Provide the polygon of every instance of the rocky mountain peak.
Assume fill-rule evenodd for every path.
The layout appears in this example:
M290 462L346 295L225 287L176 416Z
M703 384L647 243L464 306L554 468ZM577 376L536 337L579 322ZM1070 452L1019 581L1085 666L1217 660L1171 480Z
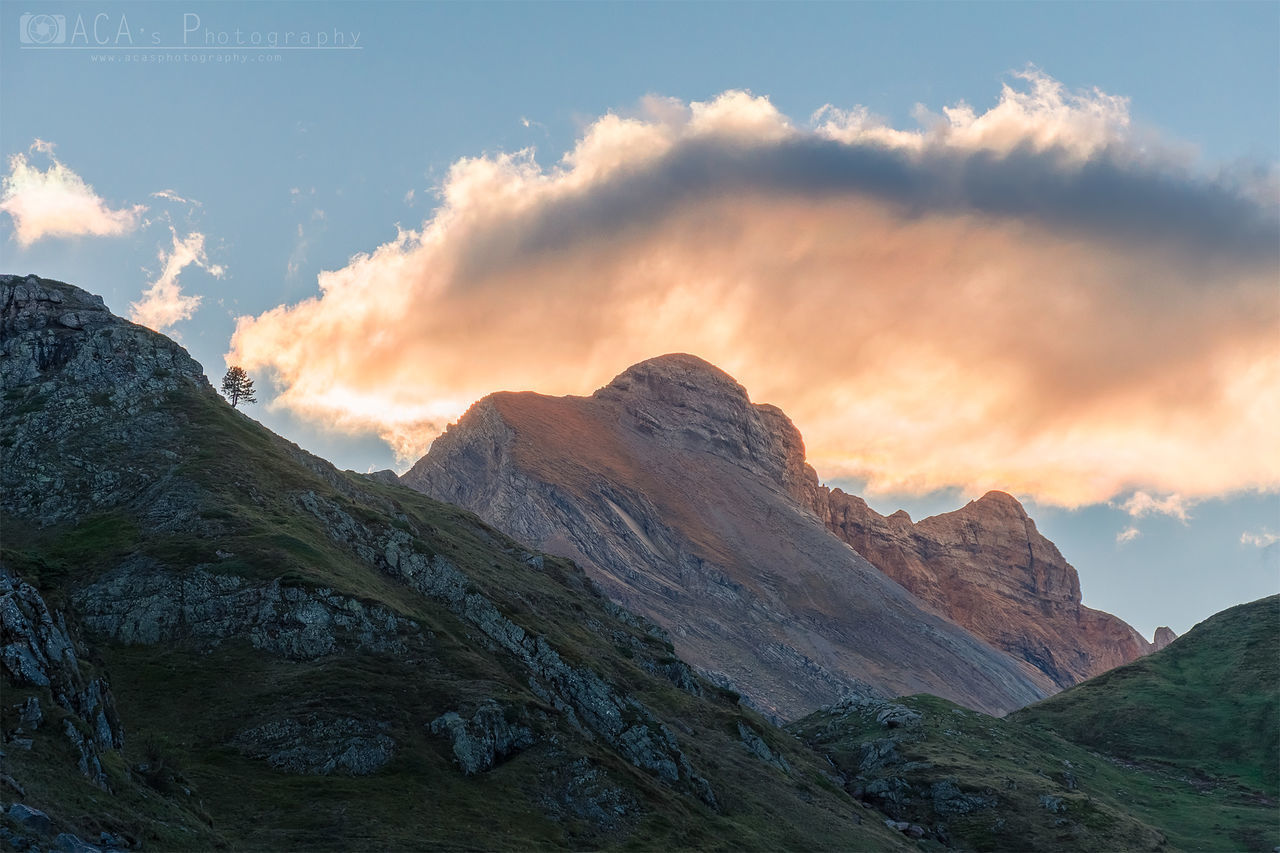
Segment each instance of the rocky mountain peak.
M172 384L170 380L179 376L206 385L201 366L181 347L163 335L113 315L100 297L73 285L33 275L22 276L0 274L0 326L6 335L2 351L6 357L0 373L6 391L18 386L40 384L44 376L56 370L72 379L63 390L106 392ZM139 364L150 371L138 370Z
M986 493L979 499L969 502L968 507L974 511L993 516L1015 516L1021 518L1026 518L1027 514L1022 504L1012 495L1003 491L991 490Z
M824 554L811 580L824 588L821 600L844 620L856 609L850 601L834 605L826 568L863 558L932 611L1010 655L1037 690L1048 692L1144 654L1149 646L1123 621L1082 607L1078 575L1010 493L991 491L956 511L913 522L905 511L882 517L859 498L819 485L798 430L780 408L752 402L745 388L724 371L690 354L668 354L633 365L590 397L551 398L535 394L498 394L480 402L401 479L405 484L470 509L510 534L579 560L616 597L672 625L689 626L701 589L720 589L727 577L743 589L764 588L774 610L772 586L792 584L809 570L797 553ZM688 634L691 649L705 661L746 644L755 651L768 644L751 631L716 627ZM758 682L772 667L752 658L740 668ZM819 669L823 677L848 664L846 649L830 669ZM813 533L817 521L838 543ZM712 611L721 615L727 606L718 596ZM785 580L770 574L785 565Z
M993 490L957 510L924 519L917 525L948 541L989 547L998 543L1003 547L1012 547L1019 556L1018 563L1028 570L1032 569L1036 561L1054 566L1073 576L1055 545L1041 534L1021 503L1013 496L1005 492ZM1077 587L1071 594L1079 600ZM1075 587L1074 580L1067 585Z
M1174 641L1178 636L1172 629L1166 626L1161 626L1156 629L1153 638L1153 645L1155 652L1164 648Z
M1078 574L1051 541L1041 534L1021 503L1007 492L992 491L954 511L926 518L913 525L905 514L879 515L860 498L822 487L813 508L833 532L895 580L953 620L1048 676L1061 688L1147 653L1151 647L1133 628L1113 616L1083 607Z
M687 353L671 353L642 361L624 370L607 385L594 393L596 397L616 397L645 398L657 403L678 404L687 403L690 395L727 397L749 402L747 390L727 373L703 359Z
M0 388L4 393L4 411L9 416L5 465L14 485L0 496L0 508L19 517L39 518L43 524L78 518L91 511L138 496L156 485L157 472L166 471L177 457L166 445L179 442L168 418L150 407L174 389L191 388L213 395L200 365L180 346L163 335L110 314L102 299L77 287L37 276L0 275ZM46 452L50 435L65 436L58 455ZM103 455L103 442L121 449L112 459Z
M935 612L926 611L908 592L828 532L811 506L819 488L798 430L778 407L752 402L746 390L727 373L690 354L672 354L638 363L589 397L552 397L531 393L503 393L484 398L433 444L428 454L400 479L403 484L474 511L489 524L539 548L574 560L614 599L647 615L671 632L678 653L773 716L794 717L849 692L935 692L1002 713L1047 694L1052 685ZM904 513L893 522L911 527Z
M670 448L711 453L739 464L791 494L802 493L813 475L806 465L803 438L789 418L774 405L753 403L744 387L724 371L696 356L679 353L660 356L633 365L593 395L592 399L620 407L630 428L646 436L655 438Z

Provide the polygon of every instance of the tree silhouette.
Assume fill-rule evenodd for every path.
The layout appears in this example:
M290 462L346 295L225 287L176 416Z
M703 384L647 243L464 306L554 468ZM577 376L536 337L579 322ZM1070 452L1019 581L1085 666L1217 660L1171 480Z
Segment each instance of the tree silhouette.
M222 393L228 397L233 407L237 407L239 402L255 403L256 399L254 392L254 384L242 367L237 365L229 368L222 381L221 388Z

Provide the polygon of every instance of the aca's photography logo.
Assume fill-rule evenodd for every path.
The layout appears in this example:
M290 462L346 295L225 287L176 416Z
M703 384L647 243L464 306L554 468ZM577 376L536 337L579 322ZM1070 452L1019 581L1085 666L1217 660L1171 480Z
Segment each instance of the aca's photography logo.
M65 15L58 15L38 13L27 13L19 17L19 38L21 43L37 45L51 45L64 43L67 36Z

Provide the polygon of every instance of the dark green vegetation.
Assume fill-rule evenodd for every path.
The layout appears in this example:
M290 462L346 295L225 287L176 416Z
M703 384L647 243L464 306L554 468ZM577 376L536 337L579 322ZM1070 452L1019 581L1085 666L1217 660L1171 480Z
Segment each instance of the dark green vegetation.
M48 688L23 682L1 666L0 730L5 736L0 809L15 801L48 812L55 827L94 842L103 830L148 849L528 849L532 848L893 849L905 841L847 795L819 758L683 666L660 631L605 600L574 564L530 553L465 512L403 488L331 468L234 410L203 383L177 373L152 395L123 397L96 375L95 339L127 333L160 350L177 345L135 327L67 331L50 322L32 351L61 347L63 364L44 362L36 389L17 385L13 400L42 399L42 407L6 404L2 567L37 588L51 611L62 613L79 652L79 685L98 675L108 680L123 731L124 748L101 750L106 791L77 770L78 756L63 728L91 729ZM481 757L478 771L465 776L454 740L432 723L451 711L470 721L488 704L500 710L462 745ZM19 723L20 706L35 696L45 715L37 729ZM106 452L123 432L135 439L127 452ZM283 745L260 733L274 726L288 734ZM315 755L288 752L298 742L316 744ZM348 631L335 621L353 614L364 620ZM339 602L316 618L316 601ZM6 815L0 829L27 831ZM137 369L155 378L145 356Z
M1280 785L1280 595L1228 609L1197 625L1190 634L1160 652L1118 668L1017 713L1017 720L1054 730L1077 743L1134 762L1164 766L1172 772L1222 777L1274 795Z
M850 703L811 715L787 728L839 767L851 793L895 818L919 825L929 836L963 848L982 850L1269 850L1280 842L1280 792L1276 783L1280 668L1280 597L1272 597L1217 614L1162 651L1091 680L1001 720L929 696L906 697L895 705Z

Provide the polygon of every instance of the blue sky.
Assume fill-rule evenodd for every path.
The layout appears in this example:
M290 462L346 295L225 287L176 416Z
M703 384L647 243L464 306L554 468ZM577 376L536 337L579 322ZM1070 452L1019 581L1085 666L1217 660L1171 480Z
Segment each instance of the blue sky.
M554 164L611 110L629 115L648 94L703 104L730 90L748 90L800 125L822 106L865 107L889 128L917 129L917 103L935 114L962 101L980 113L995 106L1012 76L1033 66L1069 91L1125 97L1133 148L1162 147L1181 169L1208 180L1273 170L1280 159L1280 7L1273 3L853 4L6 3L0 9L0 153L46 170L54 156L114 212L146 207L119 235L41 236L23 245L13 216L0 216L4 269L64 279L101 294L121 314L158 278L179 237L201 233L204 255L174 275L183 292L203 297L193 314L168 328L217 379L237 321L317 295L317 274L338 270L430 219L455 162L533 148L539 164ZM1161 623L1181 632L1218 609L1280 589L1278 550L1242 542L1242 535L1280 534L1279 483L1263 478L1262 488L1203 487L1186 503L1185 518L1121 507L1140 490L1159 502L1178 492L1176 478L1147 487L1141 483L1071 510L1030 488L1011 488L1080 572L1086 603L1124 616L1147 635ZM373 429L354 434L325 428L312 407L269 407L275 388L270 370L260 373L263 401L252 413L267 425L343 467L365 470L397 464L392 448ZM976 489L921 481L915 488L887 485L869 499L885 512L904 505L915 517L960 506ZM244 40L341 34L358 49L208 50L238 35ZM62 16L65 42L35 46L26 13ZM588 370L576 381L562 371L541 390L589 392ZM523 379L498 371L468 387L495 389ZM867 479L833 468L827 479L856 487ZM765 397L784 385L763 380L747 384ZM87 36L71 51L77 17ZM1132 526L1140 533L1120 543L1116 536Z

